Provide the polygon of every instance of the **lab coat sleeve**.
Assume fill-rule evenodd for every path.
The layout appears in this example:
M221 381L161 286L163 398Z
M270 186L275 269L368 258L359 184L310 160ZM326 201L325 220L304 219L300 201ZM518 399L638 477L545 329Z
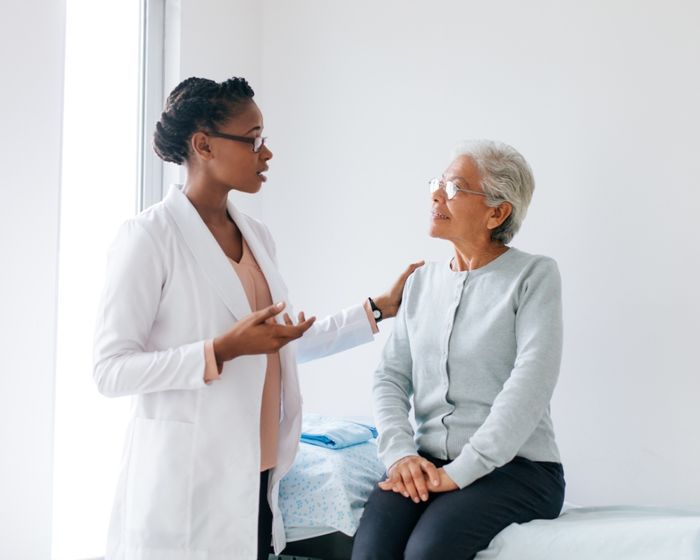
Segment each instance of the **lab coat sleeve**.
M363 305L358 304L316 322L297 342L297 361L301 363L320 358L372 341L374 336L370 321Z
M94 350L94 378L100 393L112 397L168 390L198 389L205 386L203 375L205 367L205 339L160 351L147 351L147 343L159 306L162 288L166 279L166 268L152 236L137 220L130 220L122 226L108 255L105 286L98 313Z

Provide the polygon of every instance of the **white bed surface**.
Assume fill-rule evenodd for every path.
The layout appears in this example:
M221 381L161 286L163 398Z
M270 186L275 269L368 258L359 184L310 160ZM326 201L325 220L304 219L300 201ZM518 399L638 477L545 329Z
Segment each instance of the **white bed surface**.
M489 548L477 555L477 560L700 560L700 508L671 508L630 506L576 507L567 504L561 516L555 520L537 520L521 525L511 525L494 538ZM294 466L282 482L280 488L280 503L289 542L297 541L339 531L350 536L355 534L368 494L384 474L384 468L378 459L376 443L370 442L334 451L302 443Z
M478 560L700 560L700 510L674 510L654 508L611 507L607 508L571 508L555 521L536 521L523 525L513 525L502 532L493 540L489 548L476 556ZM287 540L291 542L322 536L338 530L332 527L287 527Z
M538 520L522 525L511 525L495 537L488 549L477 554L477 560L700 560L700 508L669 508L621 506L572 508L567 510L556 520Z

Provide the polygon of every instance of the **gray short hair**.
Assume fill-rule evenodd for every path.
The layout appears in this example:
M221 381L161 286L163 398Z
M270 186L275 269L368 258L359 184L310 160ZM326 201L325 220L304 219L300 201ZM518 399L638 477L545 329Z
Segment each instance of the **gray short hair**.
M526 215L534 190L534 178L530 166L521 154L509 145L501 142L489 140L475 140L461 143L453 149L453 159L462 156L467 156L473 160L481 176L481 186L486 196L486 205L496 207L505 201L512 205L512 213L500 226L492 231L492 240L506 244L510 242L519 229Z

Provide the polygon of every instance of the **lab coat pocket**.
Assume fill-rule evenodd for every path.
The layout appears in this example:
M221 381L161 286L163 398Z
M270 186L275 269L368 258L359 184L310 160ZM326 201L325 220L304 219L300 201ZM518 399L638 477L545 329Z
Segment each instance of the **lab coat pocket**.
M131 546L144 546L177 547L186 546L189 538L194 425L189 423L140 418L135 417L126 492L126 530Z

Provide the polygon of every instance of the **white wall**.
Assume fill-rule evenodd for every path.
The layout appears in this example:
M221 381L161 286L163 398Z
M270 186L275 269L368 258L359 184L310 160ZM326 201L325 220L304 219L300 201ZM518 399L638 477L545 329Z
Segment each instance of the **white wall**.
M566 342L561 381L552 406L568 479L568 499L584 504L627 503L700 504L700 487L694 478L700 450L695 433L700 417L695 401L700 385L694 350L700 304L696 288L700 274L693 225L700 197L699 123L700 6L690 0L593 2L439 1L428 3L359 0L351 3L316 0L241 2L183 0L181 77L247 75L256 91L274 154L268 184L248 210L263 217L276 236L282 268L298 307L321 315L383 290L410 260L444 258L451 252L448 244L427 238L429 201L425 182L445 168L450 147L462 138L487 137L508 141L531 161L539 184L528 218L514 245L527 251L551 255L559 261L565 286ZM302 368L306 410L338 414L369 414L371 377L390 324L385 324L379 342Z
M2 135L0 139L0 167L4 172L0 184L0 242L2 311L0 315L0 349L2 353L0 378L0 557L9 559L46 560L50 555L54 367L62 98L65 2L52 0L29 0L14 3L0 21L0 69L4 84L0 91L0 106L2 113Z
M166 39L164 93L165 97L181 80L193 76L204 77L221 81L233 76L245 76L254 88L261 82L261 48L262 4L248 0L166 0ZM255 216L262 215L262 198L242 194L235 197L241 209ZM165 189L172 183L184 182L184 173L181 167L165 163L164 168Z
M522 151L534 168L538 185L531 209L515 247L556 257L563 274L566 322L565 357L553 411L569 484L568 499L582 503L700 503L695 466L700 463L698 438L700 379L696 351L700 305L696 215L700 202L700 104L700 61L699 4L688 0L595 2L441 1L422 3L357 1L352 3L309 0L288 3L271 0L264 2L261 101L274 154L262 212L276 237L284 273L298 304L309 312L328 312L380 291L412 258L442 259L450 250L448 244L427 238L429 200L424 183L444 169L451 144L463 138L488 137L507 141ZM369 413L371 377L382 342L303 368L305 410L347 414Z

